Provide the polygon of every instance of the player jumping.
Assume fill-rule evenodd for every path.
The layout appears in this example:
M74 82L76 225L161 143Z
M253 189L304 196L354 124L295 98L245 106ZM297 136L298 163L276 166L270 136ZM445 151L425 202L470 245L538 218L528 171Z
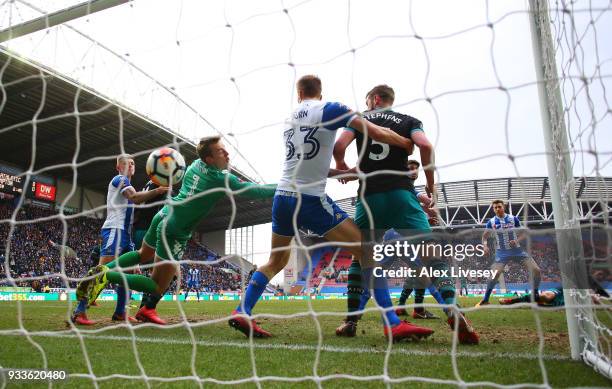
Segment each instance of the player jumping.
M272 213L272 250L269 261L254 273L239 306L233 312L228 324L247 335L262 338L272 335L260 328L249 316L269 281L286 266L290 255L289 245L298 232L296 228L305 228L325 237L328 241L352 244L346 247L362 265L365 278L374 279L374 297L379 306L386 309L384 331L386 336L390 335L395 340L410 337L428 337L434 330L412 325L400 320L394 311L385 278L372 277L373 263L362 254L360 230L344 211L337 206L325 193L326 179L329 175L336 129L349 126L360 132L365 131L376 141L408 149L412 149L412 142L408 139L363 119L342 104L322 101L321 81L317 76L308 75L300 78L297 83L297 97L299 105L291 116L291 127L284 131L284 140L286 147L285 160L282 177L274 197Z
M476 304L477 307L488 305L490 296L496 284L499 277L503 272L506 265L511 261L521 261L531 274L533 279L532 289L534 301L538 301L538 291L541 275L540 269L533 258L522 248L520 242L526 238L524 234L517 234L516 229L521 227L518 217L511 215L505 213L505 203L501 200L493 200L492 205L495 216L486 223L486 228L482 238L485 254L489 253L488 239L492 234L495 239L495 261L490 269L497 271L496 275L488 282L486 291L482 300Z
M78 285L77 292L87 296L89 300L94 299L109 281L115 283L124 278L130 289L143 292L143 304L135 317L139 320L159 324L167 324L157 315L156 306L169 286L178 269L176 261L181 259L186 245L194 230L211 211L219 200L226 196L227 188L238 195L256 199L273 197L277 185L260 185L243 181L227 171L230 159L227 151L219 136L201 138L197 148L198 158L191 164L186 171L179 194L172 198L172 202L166 205L154 217L144 238L142 246L139 251L131 251L120 256L117 260L89 271L92 276ZM111 271L117 267L130 267L140 263L145 263L154 258L155 264L151 277Z

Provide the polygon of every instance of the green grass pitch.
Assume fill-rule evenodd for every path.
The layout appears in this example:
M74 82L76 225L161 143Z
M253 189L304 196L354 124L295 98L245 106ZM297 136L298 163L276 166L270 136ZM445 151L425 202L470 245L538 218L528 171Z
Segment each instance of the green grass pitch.
M317 387L317 381L324 387L386 387L384 375L393 380L392 387L426 387L455 386L459 378L467 383L521 384L550 385L554 387L579 386L610 387L611 382L581 362L571 361L564 311L537 311L544 338L538 336L536 316L532 309L486 309L468 314L481 336L481 344L477 346L457 346L456 366L451 356L452 334L444 320L418 321L435 329L434 337L418 342L394 344L388 354L378 312L368 312L360 323L357 337L350 339L336 337L333 330L341 322L346 300L318 300L311 303L315 312L328 312L317 317L306 315L284 318L259 318L260 325L274 334L272 339L254 340L254 348L250 348L248 339L228 326L226 318L236 302L188 302L181 305L190 326L182 318L177 302L161 303L158 310L162 317L170 318L177 327L161 328L147 325L113 328L109 319L115 304L106 301L90 309L90 318L100 320L100 324L82 331L82 340L64 324L68 313L68 302L22 302L19 308L16 302L0 302L0 365L5 368L43 368L43 355L27 337L7 332L23 328L35 334L30 338L44 351L49 369L64 369L70 374L68 380L54 383L53 387L80 388L94 386L88 374L94 374L100 387L146 388L145 375L151 387L198 388L197 377L205 387L217 386L220 380L231 386L256 387L253 378L256 372L262 387ZM309 301L261 301L255 310L259 314L289 315L309 312ZM0 387L47 387L47 383L0 381ZM475 299L461 299L462 306L474 306ZM61 336L46 336L42 331L63 332ZM537 358L541 338L543 342L542 361ZM164 379L183 377L180 381L165 382ZM288 377L292 382L284 381L280 377ZM431 309L440 316L441 310Z

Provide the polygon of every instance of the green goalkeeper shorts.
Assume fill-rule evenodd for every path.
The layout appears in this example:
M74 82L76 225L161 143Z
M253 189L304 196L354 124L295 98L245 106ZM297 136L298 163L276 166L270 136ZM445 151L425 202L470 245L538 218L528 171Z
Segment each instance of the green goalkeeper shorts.
M175 233L168 228L166 219L168 216L160 211L153 218L144 238L144 242L150 247L155 248L156 255L162 259L166 260L171 258L175 260L180 260L182 257L187 243L191 236L191 234L179 234Z
M365 201L370 209L374 223L373 228L383 230L393 228L397 230L417 230L420 232L427 232L431 231L427 216L421 207L416 195L412 191L400 189L372 194L365 196ZM368 216L364 205L360 199L356 204L355 222L360 229L367 229L371 228Z

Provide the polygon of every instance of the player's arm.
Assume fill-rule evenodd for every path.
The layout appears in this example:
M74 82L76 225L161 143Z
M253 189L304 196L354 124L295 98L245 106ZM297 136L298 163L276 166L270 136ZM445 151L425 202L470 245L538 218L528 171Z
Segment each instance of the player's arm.
M485 255L488 255L489 251L488 241L492 228L492 224L490 219L486 224L485 227L485 231L483 232L482 239L482 243Z
M166 194L171 188L167 187L160 187L147 191L138 192L132 187L130 186L125 188L122 191L123 196L129 200L136 204L140 204L148 201L153 199L158 196L162 196Z
M422 130L411 131L411 138L413 143L419 148L421 159L421 166L423 167L426 179L426 191L432 198L435 204L436 199L435 192L434 162L434 157L433 146L425 134Z
M350 181L357 180L358 178L356 166L352 168L347 170L342 170L338 169L330 168L328 174L328 178L336 178L343 184L344 184ZM337 177L341 175L343 177Z
M417 193L417 198L419 202L423 204L425 207L429 207L432 201L431 197L429 197L426 193L420 192Z
M348 170L348 167L344 161L346 150L355 138L354 130L348 129L343 131L339 138L336 140L333 151L333 155L336 165L336 169L344 170Z
M233 174L227 174L228 179L227 182L230 189L238 195L254 199L262 199L269 198L273 197L276 190L277 184L258 184L250 182L246 182L241 180ZM221 185L225 186L225 182ZM225 178L222 179L225 181Z
M361 132L366 132L373 139L379 142L395 146L404 148L408 150L408 154L412 153L413 144L411 140L400 135L387 128L381 127L367 121L359 116L345 105L338 103L327 103L323 110L322 120L325 128L332 130L336 130L343 127L349 127Z
M520 221L518 217L514 216L514 224L515 228L519 228L519 230L517 234L517 241L512 240L510 241L509 242L511 246L515 247L525 240L527 238L527 234L525 232L521 227L521 225Z
M396 133L388 128L379 126L364 119L356 115L350 122L350 128L368 135L371 138L375 141L406 149L409 155L412 154L414 143L408 138L406 138Z
M160 187L153 190L137 192L131 184L127 176L121 175L116 175L111 182L111 185L119 189L121 194L126 198L136 204L139 204L150 200L160 195L166 194L170 188L166 187Z

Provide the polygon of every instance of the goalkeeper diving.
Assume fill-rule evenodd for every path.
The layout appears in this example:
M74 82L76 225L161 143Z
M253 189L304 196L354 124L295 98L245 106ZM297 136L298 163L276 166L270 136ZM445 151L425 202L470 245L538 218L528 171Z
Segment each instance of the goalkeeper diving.
M201 138L196 150L199 157L187 169L179 193L155 215L145 235L141 248L137 251L128 252L106 265L100 265L90 270L88 278L79 283L77 290L77 298L85 297L90 301L94 301L108 283L126 283L130 289L143 292L142 304L136 316L138 320L162 325L167 323L157 315L156 306L178 272L179 265L176 261L180 260L193 231L223 197L237 195L255 199L270 198L275 194L276 185L261 185L243 181L227 171L230 159L227 150L219 136ZM120 269L132 267L140 263L146 263L153 258L155 263L151 277L141 275L124 273Z

